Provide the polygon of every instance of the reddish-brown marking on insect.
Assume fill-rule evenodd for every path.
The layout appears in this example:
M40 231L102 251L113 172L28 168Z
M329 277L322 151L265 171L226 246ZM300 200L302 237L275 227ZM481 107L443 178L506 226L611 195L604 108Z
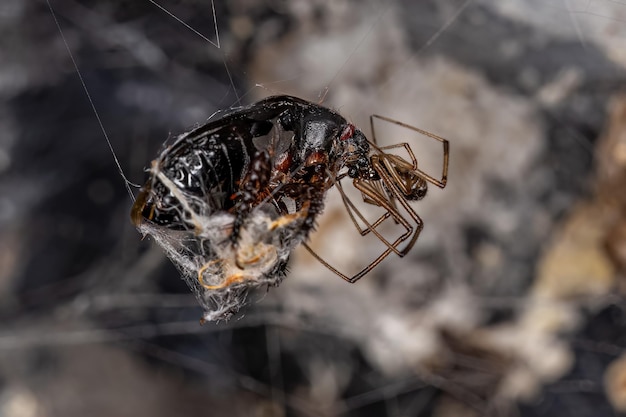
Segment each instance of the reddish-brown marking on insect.
M285 173L289 172L290 169L293 161L291 154L289 152L285 152L277 158L274 165L275 169L281 172Z
M353 124L348 124L343 131L340 137L340 140L343 141L348 139L352 137L354 134L356 128L355 127Z
M305 164L305 166L311 166L328 163L328 155L323 152L318 151L311 153L307 158Z

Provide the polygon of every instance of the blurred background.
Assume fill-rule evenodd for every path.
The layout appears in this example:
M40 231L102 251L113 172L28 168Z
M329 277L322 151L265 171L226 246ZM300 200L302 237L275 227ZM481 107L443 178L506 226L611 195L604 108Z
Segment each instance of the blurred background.
M434 416L611 416L626 412L626 319L623 278L626 267L626 70L626 2L606 0L251 1L147 0L143 1L2 0L0 12L0 416ZM167 138L205 121L217 111L275 94L292 94L335 109L370 136L368 116L378 113L448 138L451 144L449 184L414 205L426 226L412 252L405 258L390 257L355 285L347 284L300 250L293 255L289 275L280 287L251 293L248 305L231 321L198 325L202 311L175 269L150 239L142 240L128 220L131 201L107 143L108 137L125 175L134 183L144 182L144 170ZM346 272L366 265L380 250L375 241L359 237L336 194L331 192L311 245L333 265ZM383 126L375 133L382 144L410 142L422 168L437 175L441 169L441 146L395 126Z

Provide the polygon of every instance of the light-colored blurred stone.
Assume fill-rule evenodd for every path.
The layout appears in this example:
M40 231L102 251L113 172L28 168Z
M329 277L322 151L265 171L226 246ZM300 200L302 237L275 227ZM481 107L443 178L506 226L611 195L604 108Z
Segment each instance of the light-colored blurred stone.
M605 392L615 410L621 413L626 412L626 355L623 355L613 361L606 370L604 376L604 382Z

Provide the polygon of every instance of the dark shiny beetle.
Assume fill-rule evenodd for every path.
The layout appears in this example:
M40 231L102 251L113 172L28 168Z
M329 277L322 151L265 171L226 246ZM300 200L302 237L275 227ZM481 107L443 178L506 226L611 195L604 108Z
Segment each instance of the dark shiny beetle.
M140 192L131 212L132 221L142 233L151 235L163 248L176 265L206 310L205 320L214 320L229 316L243 304L248 287L266 284L277 285L283 277L290 253L300 243L305 243L318 215L323 209L326 192L335 184L340 192L351 219L361 234L373 233L388 247L376 259L352 277L342 274L311 251L318 260L348 282L354 282L367 273L391 253L403 256L412 248L424 224L408 203L425 197L428 181L442 188L446 185L449 149L447 140L404 124L379 116L372 116L371 123L376 118L398 124L440 141L444 149L443 176L438 180L419 170L416 159L407 143L380 148L337 113L321 106L295 97L274 96L245 107L230 110L220 117L181 135L152 162L148 180ZM385 213L370 224L343 191L340 181L346 177L351 178L355 187L362 193L365 202L380 206ZM404 228L403 234L391 243L376 228L389 217ZM395 148L405 148L411 161L386 151Z

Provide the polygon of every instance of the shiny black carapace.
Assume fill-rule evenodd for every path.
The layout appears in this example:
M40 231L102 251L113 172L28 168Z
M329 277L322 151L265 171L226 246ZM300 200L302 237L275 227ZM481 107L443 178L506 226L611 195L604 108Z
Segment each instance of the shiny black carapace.
M224 317L239 308L249 287L264 284L278 285L283 276L290 253L299 244L304 244L323 208L326 192L337 185L351 220L362 235L372 233L386 245L386 249L374 260L353 276L344 275L311 251L315 257L336 274L351 283L361 278L391 253L403 256L412 248L423 226L423 222L408 203L425 197L428 182L442 188L446 186L449 152L448 141L430 133L381 116L371 116L372 130L374 118L398 124L443 143L443 169L441 179L436 179L418 169L416 159L407 142L380 148L338 113L322 106L292 96L273 96L251 105L230 110L220 117L179 136L151 163L148 180L141 190L131 212L131 219L141 232L153 236L177 266L207 311L204 319L213 320ZM375 222L368 222L344 192L340 180L350 177L366 203L381 207L385 212ZM376 228L389 218L404 228L404 232L392 242L386 239ZM409 160L388 151L400 148L406 149Z

